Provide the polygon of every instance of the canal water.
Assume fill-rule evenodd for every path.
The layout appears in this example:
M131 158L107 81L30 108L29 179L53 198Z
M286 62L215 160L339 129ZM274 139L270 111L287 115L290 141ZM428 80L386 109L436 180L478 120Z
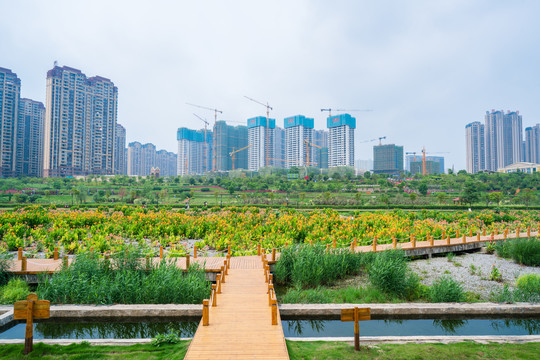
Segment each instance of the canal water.
M432 319L397 320L373 320L360 322L360 336L413 336L456 335L460 336L477 335L540 335L540 319L506 318L508 319L454 319L450 320ZM199 324L198 318L166 322L145 321L141 322L121 322L117 321L103 322L56 322L50 321L34 323L34 339L120 339L153 338L160 334L174 332L185 338L193 337ZM282 320L285 337L352 337L354 329L353 322L343 322L335 320L306 319L308 320ZM24 339L25 323L13 323L0 329L0 339Z

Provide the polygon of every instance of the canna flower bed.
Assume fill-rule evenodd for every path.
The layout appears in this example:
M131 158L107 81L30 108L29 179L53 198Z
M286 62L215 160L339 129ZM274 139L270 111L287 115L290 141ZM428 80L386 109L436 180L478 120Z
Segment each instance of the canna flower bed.
M407 242L412 234L419 241L430 235L437 239L444 234L454 237L458 234L468 234L470 230L475 234L485 229L489 233L496 229L500 232L507 228L513 232L518 226L524 231L528 225L537 230L540 219L538 211L513 211L497 213L491 211L473 212L444 212L436 211L406 212L399 210L387 212L357 213L353 216L343 216L333 210L322 210L304 213L286 209L230 208L222 210L215 208L206 211L156 210L119 206L112 210L81 211L77 210L51 210L36 206L24 209L0 212L0 252L13 251L20 247L36 252L44 252L46 256L51 256L55 246L67 253L74 254L90 249L101 252L116 252L135 245L145 248L154 254L160 245L172 249L184 248L186 239L200 239L199 246L222 250L229 246L238 254L247 253L254 250L259 242L263 248L281 247L287 244L312 242L322 244L332 243L334 239L340 246L347 246L355 238L360 246L370 244L376 236L379 243L389 243L393 235L401 242Z

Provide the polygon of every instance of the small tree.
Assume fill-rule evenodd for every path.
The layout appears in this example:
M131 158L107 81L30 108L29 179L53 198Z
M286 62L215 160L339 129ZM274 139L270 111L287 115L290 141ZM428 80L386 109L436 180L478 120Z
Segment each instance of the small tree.
M489 201L490 201L497 204L498 205L500 205L501 199L502 201L503 196L502 192L491 192L493 193L489 193L488 197Z
M413 192L409 194L409 198L412 204L413 203L414 205L414 201L415 202L417 198L417 194Z
M440 193L437 193L436 197L439 203L440 204L442 205L447 199L447 194L443 192L438 192Z

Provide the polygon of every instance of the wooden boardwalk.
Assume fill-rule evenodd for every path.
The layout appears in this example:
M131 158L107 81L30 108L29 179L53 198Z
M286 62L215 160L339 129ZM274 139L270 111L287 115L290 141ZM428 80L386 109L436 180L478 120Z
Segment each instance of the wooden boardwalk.
M271 307L269 306L268 285L265 281L265 277L261 258L257 256L231 257L231 263L226 280L221 286L222 293L217 295L217 306L209 308L209 326L203 326L203 319L199 326L186 354L185 360L200 359L267 359L289 359L278 309L277 325L272 325Z

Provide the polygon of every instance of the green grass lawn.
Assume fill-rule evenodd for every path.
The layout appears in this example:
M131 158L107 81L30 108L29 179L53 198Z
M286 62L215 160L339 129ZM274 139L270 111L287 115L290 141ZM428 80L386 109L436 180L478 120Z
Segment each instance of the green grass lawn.
M361 351L355 352L353 346L338 342L304 342L286 341L290 357L294 360L357 359L371 359L384 360L405 359L409 360L418 359L456 360L465 359L537 359L540 352L540 343L510 344L479 344L468 342L447 345L439 344L417 344L362 346ZM126 346L93 346L86 344L81 344L65 346L53 345L35 344L33 352L27 356L22 355L23 345L6 345L0 346L0 359L94 359L120 359L124 360L139 359L183 359L190 341L184 341L178 344L156 347L150 344Z

